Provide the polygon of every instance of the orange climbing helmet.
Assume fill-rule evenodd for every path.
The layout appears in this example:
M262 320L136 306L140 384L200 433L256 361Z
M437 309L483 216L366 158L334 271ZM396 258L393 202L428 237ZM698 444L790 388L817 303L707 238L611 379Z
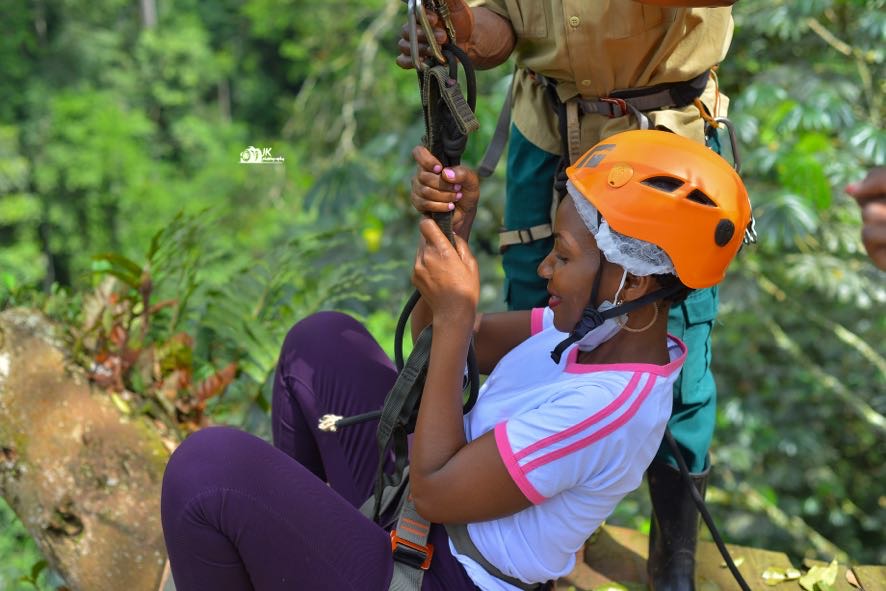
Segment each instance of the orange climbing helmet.
M616 134L597 144L565 171L574 188L593 205L612 229L621 234L657 245L670 257L676 274L683 284L692 288L710 287L721 281L730 262L740 248L751 222L751 207L747 192L738 174L723 158L702 144L666 131L636 130Z

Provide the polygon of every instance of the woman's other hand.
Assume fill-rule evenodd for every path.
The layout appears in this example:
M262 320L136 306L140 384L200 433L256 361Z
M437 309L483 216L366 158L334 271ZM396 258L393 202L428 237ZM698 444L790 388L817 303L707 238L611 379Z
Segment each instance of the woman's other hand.
M447 327L461 326L469 332L473 330L474 319L479 298L479 272L477 262L464 239L456 235L454 247L431 218L423 218L419 224L421 236L413 270L412 281L431 310L435 326L439 323Z

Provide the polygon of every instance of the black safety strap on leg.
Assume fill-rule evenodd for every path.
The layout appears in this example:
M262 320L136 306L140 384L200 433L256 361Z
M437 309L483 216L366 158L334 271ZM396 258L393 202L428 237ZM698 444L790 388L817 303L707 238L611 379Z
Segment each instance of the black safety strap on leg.
M684 484L696 505L717 546L728 568L743 591L750 591L750 588L735 564L707 508L703 498L694 485L686 462L669 428L665 428L664 437L676 459Z
M424 386L430 354L432 333L432 327L428 326L421 332L405 365L400 372L394 385L386 397L377 429L376 438L378 454L378 464L374 494L375 502L372 518L375 522L380 519L382 496L385 486L398 486L403 476L408 458L407 435L414 430L416 413ZM392 444L394 455L394 470L392 475L386 475L384 469L389 448Z

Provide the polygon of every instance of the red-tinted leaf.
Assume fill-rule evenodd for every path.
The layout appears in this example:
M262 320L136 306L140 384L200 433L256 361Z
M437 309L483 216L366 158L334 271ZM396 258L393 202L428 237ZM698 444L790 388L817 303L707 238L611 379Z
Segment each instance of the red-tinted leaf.
M219 394L232 382L236 375L237 367L235 362L233 362L210 376L198 385L195 392L197 399L201 403Z

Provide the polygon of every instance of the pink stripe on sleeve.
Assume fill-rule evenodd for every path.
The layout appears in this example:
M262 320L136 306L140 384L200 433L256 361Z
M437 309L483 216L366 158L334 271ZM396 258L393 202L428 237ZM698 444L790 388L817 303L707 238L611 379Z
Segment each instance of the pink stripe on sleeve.
M556 460L585 447L605 437L618 429L633 417L654 386L656 379L653 375L649 374L649 379L641 392L625 413L612 422L591 435L525 464L521 470L524 475L539 467Z
M545 499L528 480L518 464L513 453L507 437L506 426L506 422L502 421L496 425L494 434L496 443L501 457L510 475L515 483L527 499L534 504L537 505L544 501Z
M521 450L516 454L515 459L518 460L522 459L545 447L567 438L585 429L602 420L612 414L628 400L635 390L639 381L641 374L635 373L621 394L614 400L602 409L586 419L564 430L537 441Z
M542 331L543 327L543 320L545 308L533 308L531 311L531 335L535 335Z

